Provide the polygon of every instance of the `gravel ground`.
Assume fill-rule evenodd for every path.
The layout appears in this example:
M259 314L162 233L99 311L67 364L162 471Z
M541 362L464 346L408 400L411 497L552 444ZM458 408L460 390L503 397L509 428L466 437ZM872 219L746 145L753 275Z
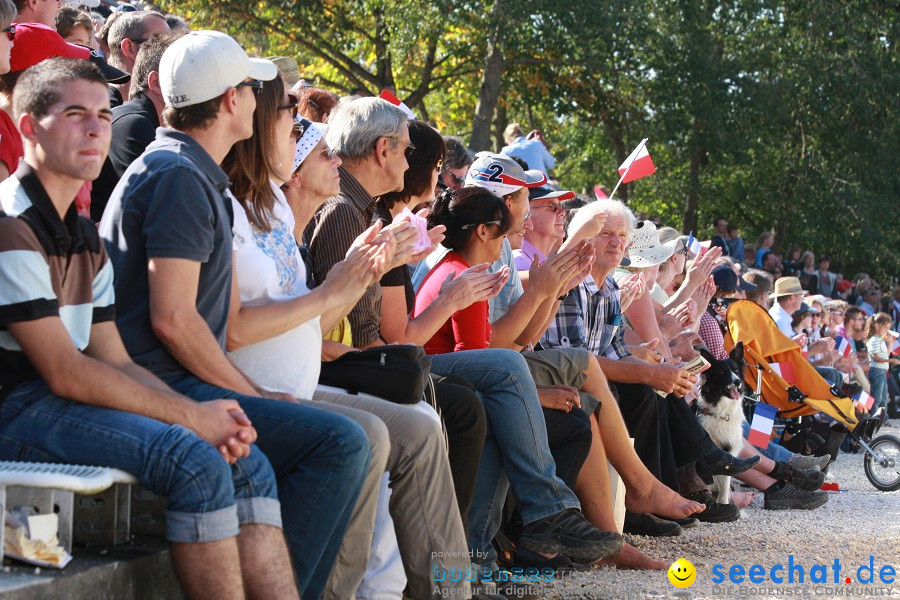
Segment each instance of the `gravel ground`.
M650 538L642 536L625 536L628 542L650 555L666 562L684 558L692 562L697 570L696 582L683 591L671 585L665 571L620 571L600 569L576 573L539 587L540 597L551 599L626 599L680 597L696 599L774 597L900 597L900 491L885 493L877 490L868 482L863 467L863 454L841 454L829 470L829 476L845 491L829 494L829 502L817 510L768 511L763 509L763 497L760 493L737 522L724 524L704 524L684 531L679 538ZM776 584L769 580L769 571L774 564L786 564L791 553L795 564L804 565L806 578L803 582ZM756 563L765 569L765 583L732 584L727 578L731 565L742 565L746 571ZM874 561L876 583L865 585L858 581L857 568L870 563L870 556ZM810 569L817 564L827 565L827 583L819 584L810 582ZM897 582L886 586L879 581L878 572L885 565L891 565L897 572ZM879 434L889 433L900 437L900 421L888 421ZM713 566L722 565L725 577L724 584L713 584ZM840 583L834 584L834 559L841 561ZM852 584L845 584L845 577L852 577Z

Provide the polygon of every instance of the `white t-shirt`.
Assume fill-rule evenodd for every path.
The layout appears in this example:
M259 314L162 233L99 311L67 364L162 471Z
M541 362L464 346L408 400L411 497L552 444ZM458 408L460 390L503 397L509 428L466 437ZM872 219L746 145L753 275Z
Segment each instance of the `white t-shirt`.
M244 210L237 201L233 200L234 221L233 230L234 263L241 302L246 306L262 305L289 300L307 294L306 270L293 235L294 217L281 190L273 185L276 197L271 223L272 231L264 232L251 225ZM321 364L321 333L320 316L316 317L276 337L243 347L228 354L237 366L258 384L268 390L288 393L299 398L311 399L318 381Z

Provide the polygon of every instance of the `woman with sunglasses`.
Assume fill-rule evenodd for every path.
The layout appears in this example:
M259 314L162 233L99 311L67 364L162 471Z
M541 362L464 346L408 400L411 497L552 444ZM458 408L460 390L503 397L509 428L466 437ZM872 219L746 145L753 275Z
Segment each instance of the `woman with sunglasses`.
M465 536L453 495L431 493L453 486L440 426L433 415L421 413L418 407L397 404L363 394L353 395L316 389L322 358L322 335L349 312L368 287L380 279L393 250L389 235L384 243L374 241L382 226L375 224L354 241L346 259L335 264L317 288L307 289L306 270L293 235L295 219L280 186L287 182L304 211L322 204L335 191L338 160L323 143L323 127L303 120L295 124L296 104L286 92L280 78L265 83L257 98L253 137L236 144L222 164L234 186L234 261L233 288L228 321L229 358L265 389L285 393L321 409L336 412L356 420L369 436L372 453L370 467L342 538L335 540L334 554L319 561L316 572L308 575L303 597L353 598L367 569L379 489L384 471L390 471L390 510L397 518L396 531L404 566L414 598L431 596L430 566L447 569L459 568L466 551ZM440 550L452 557L432 559ZM461 583L451 591L461 594L465 584Z
M461 273L472 266L499 260L503 241L513 225L512 216L505 202L483 188L467 187L454 192L444 191L433 203L428 219L429 228L441 225L448 227L442 244L451 251L431 269L419 288L415 301L414 318L423 313L440 296L443 286L453 273ZM490 344L491 332L488 303L486 298L452 314L425 345L428 354L438 354L467 350L487 348Z

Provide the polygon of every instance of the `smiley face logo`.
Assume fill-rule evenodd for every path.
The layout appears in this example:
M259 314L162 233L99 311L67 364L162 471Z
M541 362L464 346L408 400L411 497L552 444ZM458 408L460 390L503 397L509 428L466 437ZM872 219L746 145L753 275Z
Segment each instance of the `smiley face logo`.
M692 563L682 558L671 564L667 572L668 577L673 586L680 588L686 588L692 585L696 578L696 569Z

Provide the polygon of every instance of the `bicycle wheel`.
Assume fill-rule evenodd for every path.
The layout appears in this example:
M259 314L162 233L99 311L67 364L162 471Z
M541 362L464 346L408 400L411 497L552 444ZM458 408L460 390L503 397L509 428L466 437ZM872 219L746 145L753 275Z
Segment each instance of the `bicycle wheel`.
M864 462L864 468L867 477L874 487L882 491L894 491L900 489L900 438L890 435L883 435L870 440L869 445L875 455L874 457L866 451Z

